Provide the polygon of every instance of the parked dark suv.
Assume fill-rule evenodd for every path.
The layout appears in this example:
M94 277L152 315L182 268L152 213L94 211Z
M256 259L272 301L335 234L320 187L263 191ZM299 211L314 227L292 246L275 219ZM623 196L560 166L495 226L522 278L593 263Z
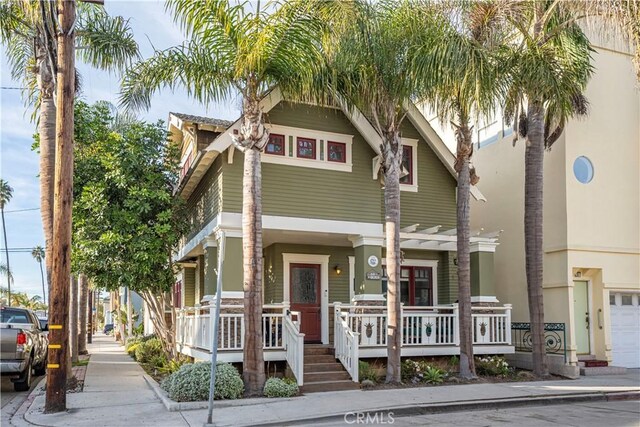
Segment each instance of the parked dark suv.
M114 327L114 324L112 323L108 323L110 324L105 324L103 331L104 334L108 334L109 332L113 331Z

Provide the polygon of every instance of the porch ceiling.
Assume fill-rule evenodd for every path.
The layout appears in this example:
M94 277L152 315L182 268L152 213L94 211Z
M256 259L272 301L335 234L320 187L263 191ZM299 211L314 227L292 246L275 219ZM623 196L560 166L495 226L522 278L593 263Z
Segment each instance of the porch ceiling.
M348 239L349 235L345 234L331 233L308 232L290 231L263 229L263 247L267 247L275 243L302 244L307 245L340 246L350 247L354 244Z

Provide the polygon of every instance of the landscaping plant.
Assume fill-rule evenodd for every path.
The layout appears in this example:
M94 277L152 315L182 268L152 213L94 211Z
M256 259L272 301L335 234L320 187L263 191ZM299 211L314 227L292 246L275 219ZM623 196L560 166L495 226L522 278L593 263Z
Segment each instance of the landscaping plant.
M267 397L291 397L296 396L299 392L299 388L295 379L289 378L281 378L271 377L266 381L264 389L264 395Z
M179 370L164 379L161 383L161 388L166 391L171 399L181 402L192 401L206 401L209 396L209 390L211 363L208 361L182 365ZM233 365L226 363L218 363L216 366L216 379L214 397L216 399L236 399L241 398L244 390L244 385L239 373Z
M359 361L359 379L362 383L362 381L370 381L374 383L379 382L379 376L376 370L373 366L367 362L363 361Z
M503 357L497 356L487 356L483 357L476 357L476 367L478 374L488 376L501 376L503 377L509 375L512 371L512 369Z

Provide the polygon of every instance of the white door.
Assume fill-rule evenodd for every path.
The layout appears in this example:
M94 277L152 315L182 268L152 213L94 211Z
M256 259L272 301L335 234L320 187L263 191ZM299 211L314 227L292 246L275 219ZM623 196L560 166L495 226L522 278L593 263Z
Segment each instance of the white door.
M612 365L630 368L640 368L640 313L639 294L629 293L615 293L611 292L610 297L611 333L612 353Z

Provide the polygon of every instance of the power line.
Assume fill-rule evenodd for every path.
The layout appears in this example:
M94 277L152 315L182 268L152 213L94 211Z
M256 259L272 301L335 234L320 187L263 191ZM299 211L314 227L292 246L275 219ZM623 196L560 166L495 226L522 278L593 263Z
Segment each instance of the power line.
M0 89L7 90L22 90L27 88L19 87L14 87L0 86Z
M40 208L38 207L36 208L30 208L14 210L8 210L4 212L6 213L13 213L29 211L33 211L40 210Z

